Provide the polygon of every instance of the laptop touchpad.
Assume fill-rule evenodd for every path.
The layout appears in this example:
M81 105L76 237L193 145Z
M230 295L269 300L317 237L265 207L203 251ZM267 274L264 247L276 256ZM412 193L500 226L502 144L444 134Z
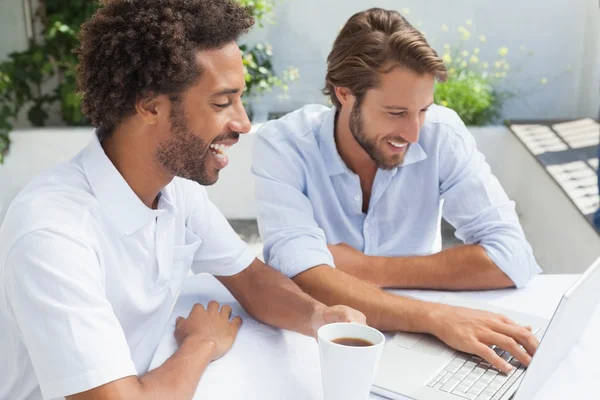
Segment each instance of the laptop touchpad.
M400 332L395 335L391 340L391 342L398 346L408 349L411 349L426 335L419 333Z

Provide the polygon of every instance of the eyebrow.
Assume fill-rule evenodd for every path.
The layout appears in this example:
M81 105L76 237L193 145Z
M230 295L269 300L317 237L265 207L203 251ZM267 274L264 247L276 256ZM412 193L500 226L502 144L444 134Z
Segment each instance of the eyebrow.
M236 94L240 92L242 90L238 88L228 88L215 93L211 95L211 97L215 97L232 94Z
M397 110L406 111L409 109L405 107L396 106L394 105L390 105L388 106L384 106L384 108L391 110ZM431 102L431 103L424 107L422 108L425 109L429 107L435 103L433 102Z

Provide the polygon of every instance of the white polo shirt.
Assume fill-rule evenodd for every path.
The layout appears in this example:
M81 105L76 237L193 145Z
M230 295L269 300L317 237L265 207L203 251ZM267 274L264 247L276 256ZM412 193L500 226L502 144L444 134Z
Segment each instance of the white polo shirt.
M169 318L170 310L189 270L223 276L236 274L251 264L255 257L208 198L205 189L192 181L176 178L162 190L157 210L150 209L143 204L106 156L98 140L94 140L69 163L55 167L33 180L14 200L0 229L0 399L21 400L53 399L88 390L123 377L145 373Z

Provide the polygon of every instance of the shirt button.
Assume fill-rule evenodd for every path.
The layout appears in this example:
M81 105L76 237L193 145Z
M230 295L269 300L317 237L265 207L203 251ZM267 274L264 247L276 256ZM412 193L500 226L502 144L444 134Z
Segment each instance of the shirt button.
M354 198L355 201L360 201L360 195L356 195Z

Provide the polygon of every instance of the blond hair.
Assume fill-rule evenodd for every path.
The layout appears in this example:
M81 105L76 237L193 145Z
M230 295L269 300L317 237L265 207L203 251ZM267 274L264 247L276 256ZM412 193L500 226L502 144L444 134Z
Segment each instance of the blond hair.
M326 85L323 92L330 97L332 103L339 108L341 105L335 93L334 87L344 87L349 89L355 96L360 97L368 90L377 86L379 82L379 74L387 72L397 66L409 69L419 74L432 74L440 81L445 81L447 74L446 68L442 60L428 43L422 33L413 27L401 14L396 11L377 8L372 8L353 15L347 22L337 36L327 60Z

